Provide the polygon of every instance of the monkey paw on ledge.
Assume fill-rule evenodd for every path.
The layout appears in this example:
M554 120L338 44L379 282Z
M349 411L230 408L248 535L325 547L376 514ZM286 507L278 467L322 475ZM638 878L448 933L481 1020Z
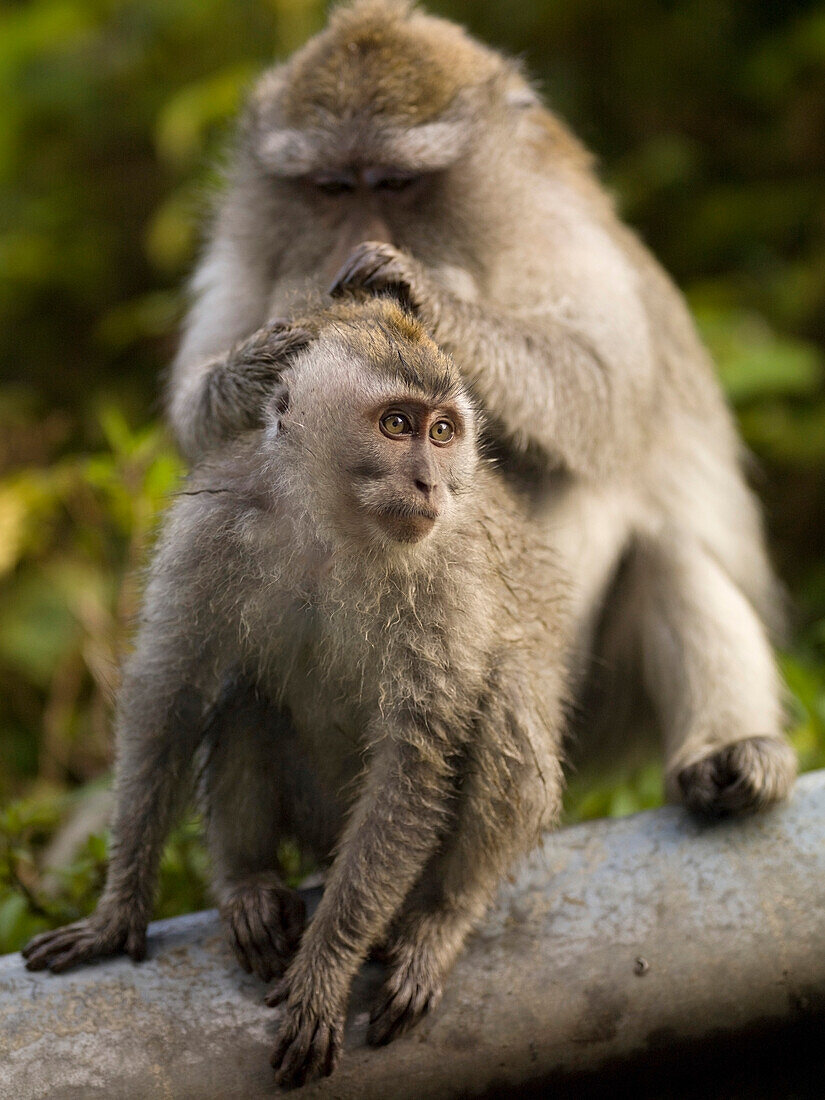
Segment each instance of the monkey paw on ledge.
M825 1067L825 771L802 776L790 803L757 817L707 824L675 807L563 829L525 862L463 954L437 1011L408 1035L380 1050L365 1047L367 1009L381 979L378 964L365 966L354 990L343 1058L334 1076L306 1086L301 1096L394 1100L478 1096L606 1095L733 1097L822 1096ZM6 1100L161 1098L201 1100L278 1096L268 1061L277 1015L263 1005L264 984L238 969L212 911L156 923L150 927L148 961L138 966L120 957L60 975L26 972L19 954L0 959L0 1098Z

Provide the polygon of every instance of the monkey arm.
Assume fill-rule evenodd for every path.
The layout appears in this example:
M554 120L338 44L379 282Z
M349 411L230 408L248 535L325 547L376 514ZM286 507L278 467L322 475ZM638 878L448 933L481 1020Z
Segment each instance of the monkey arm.
M189 500L170 515L147 589L143 622L133 654L126 667L119 696L117 721L116 804L106 885L95 912L85 920L35 938L24 951L28 968L62 971L75 963L126 950L136 961L145 955L145 929L150 918L157 870L165 837L189 793L193 757L206 729L206 700L215 663L210 640L202 641L197 632L196 603L199 577L186 575L181 566L187 551L187 535L180 527L190 523L195 507Z
M583 260L573 252L567 288L557 308L524 314L497 309L494 305L463 300L440 285L418 261L389 245L367 241L355 250L331 288L334 295L359 286L376 292L390 291L407 300L436 341L454 357L498 434L512 441L519 449L536 448L551 466L561 465L582 475L599 476L628 459L643 439L654 397L654 362L645 314L626 267L617 263L616 278L608 283L599 257Z
M452 785L443 745L426 749L432 723L403 732L401 737L386 738L376 751L366 785L342 839L318 910L305 934L295 961L268 999L270 1005L285 1003L285 1013L272 1059L281 1084L298 1084L313 1072L331 1073L340 1051L347 994L353 977L370 947L380 938L440 841L448 817Z
M170 371L166 395L167 415L182 451L192 461L223 440L260 422L264 393L273 376L264 363L250 363L248 376L243 375L243 341L258 329L267 319L271 279L252 259L253 249L246 250L227 227L220 226L191 283L193 303L188 313L181 345Z
M125 684L126 699L118 732L117 797L106 885L95 912L84 921L35 937L23 952L30 970L49 968L58 973L79 962L125 950L136 961L145 957L145 929L150 919L157 870L165 838L190 789L191 761L205 723L200 695L188 689L177 690L170 698L153 683L149 689L139 684L140 700L129 700L130 684Z
M537 671L532 680L549 687L542 707L536 707L520 674L498 670L492 676L490 690L481 705L461 770L464 779L445 843L436 851L393 924L386 946L387 978L371 1012L367 1039L373 1046L391 1042L439 1004L447 977L473 925L482 917L500 882L517 858L536 846L543 831L556 825L562 803L562 772L557 745L561 742L562 718L560 680Z

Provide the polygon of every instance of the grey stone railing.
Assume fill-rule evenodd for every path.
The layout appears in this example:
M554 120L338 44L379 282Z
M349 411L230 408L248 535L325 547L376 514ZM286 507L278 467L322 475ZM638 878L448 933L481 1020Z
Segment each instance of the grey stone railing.
M790 804L753 819L705 824L674 808L565 829L526 862L463 954L439 1010L409 1035L378 1051L364 1046L367 1006L381 976L375 963L364 968L355 988L344 1056L334 1077L305 1087L301 1096L393 1100L471 1096L615 1095L636 1087L638 1096L822 1096L825 1085L825 771L802 777ZM208 1100L278 1096L267 1061L276 1015L262 1004L264 985L236 968L211 911L153 924L148 961L138 966L119 958L57 976L26 973L19 955L0 958L0 1095L4 1100L157 1098Z

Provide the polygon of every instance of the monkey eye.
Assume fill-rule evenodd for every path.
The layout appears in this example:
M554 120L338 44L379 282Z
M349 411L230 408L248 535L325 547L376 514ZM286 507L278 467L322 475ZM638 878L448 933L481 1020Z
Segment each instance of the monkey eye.
M367 167L363 172L363 178L366 185L374 191L397 192L403 191L411 187L419 181L422 177L420 173L397 171L393 171L386 168L376 167Z
M412 433L412 426L408 418L402 414L397 412L393 412L387 414L381 418L380 423L381 431L390 438L396 438Z
M407 189L417 182L420 177L413 175L397 175L393 176L388 176L380 180L374 185L375 190L379 190L391 192L399 192Z
M447 419L440 419L431 426L429 433L430 438L436 443L443 445L449 443L453 438L455 434L455 429L453 424Z
M322 193L329 196L337 196L354 192L356 188L354 179L347 175L334 175L320 174L312 177L312 182L317 189Z

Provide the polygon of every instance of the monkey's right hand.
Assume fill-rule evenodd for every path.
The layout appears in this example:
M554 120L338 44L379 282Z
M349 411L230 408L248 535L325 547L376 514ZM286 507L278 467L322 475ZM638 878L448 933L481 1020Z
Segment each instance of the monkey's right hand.
M55 973L63 972L77 963L125 952L135 961L141 961L146 955L146 921L137 919L123 908L99 908L90 917L70 925L40 934L32 939L22 952L27 969L34 971L48 968Z

